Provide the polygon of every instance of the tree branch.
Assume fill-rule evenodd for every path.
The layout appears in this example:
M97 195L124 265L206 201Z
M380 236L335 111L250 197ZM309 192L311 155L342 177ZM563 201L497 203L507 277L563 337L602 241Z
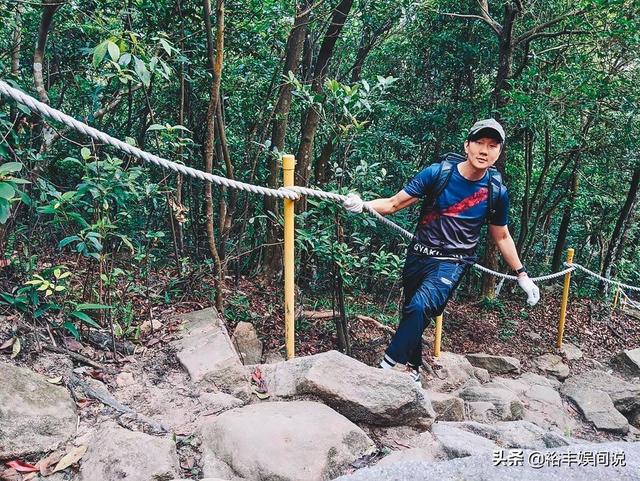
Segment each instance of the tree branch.
M584 9L579 9L570 11L544 23L535 26L518 37L514 40L514 47L525 41L530 40L530 36L531 37L556 24L568 18L584 14L588 10Z
M500 35L502 31L502 26L491 17L489 13L488 0L477 0L478 4L480 7L482 13L482 17L485 22L492 28L497 35Z
M483 16L475 15L460 14L447 12L436 12L442 15L444 15L461 18L466 18L479 19L483 21L489 25L494 31L495 33L499 35L501 30L497 30L495 26L484 17Z

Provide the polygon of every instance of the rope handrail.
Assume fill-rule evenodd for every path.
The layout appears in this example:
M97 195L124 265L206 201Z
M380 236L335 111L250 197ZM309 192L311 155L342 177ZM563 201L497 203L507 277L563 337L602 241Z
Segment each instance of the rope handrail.
M297 200L303 195L316 197L341 203L347 198L343 195L300 186L284 187L274 189L238 181L209 173L168 160L145 151L120 140L88 125L46 104L39 101L0 79L0 93L11 98L44 116L51 118L96 140L113 146L135 157L173 171L199 179L227 187L282 199ZM631 286L620 282L605 278L576 263L569 264L565 263L566 269L555 273L531 278L532 281L542 282L566 275L577 268L602 281L628 289L640 292L640 287ZM382 223L395 230L408 239L413 241L414 235L365 204L364 209ZM505 274L489 269L476 263L472 266L481 271L502 279L517 281L517 276Z

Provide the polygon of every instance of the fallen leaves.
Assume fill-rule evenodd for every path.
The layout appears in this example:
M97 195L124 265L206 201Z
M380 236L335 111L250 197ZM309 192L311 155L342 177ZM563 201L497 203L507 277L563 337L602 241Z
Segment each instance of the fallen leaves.
M82 445L74 448L65 455L57 464L53 471L53 473L63 470L76 463L83 457L87 450L88 446L86 445Z
M21 342L19 336L14 336L0 345L0 350L7 350L11 347L11 359L17 357L21 350Z
M4 463L11 468L12 468L21 473L26 473L35 472L39 471L39 468L29 463L19 460L15 460Z
M48 382L55 385L61 385L62 383L63 377L61 376L56 376L58 377L48 378L47 381Z
M267 387L259 367L256 367L251 376L251 390L259 399L263 400L269 398L270 396L267 391Z

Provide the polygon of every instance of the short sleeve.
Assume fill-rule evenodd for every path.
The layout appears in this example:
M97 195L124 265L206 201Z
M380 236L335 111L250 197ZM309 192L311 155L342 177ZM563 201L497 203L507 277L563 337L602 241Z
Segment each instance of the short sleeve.
M496 206L495 207L495 213L491 218L489 223L493 225L500 226L504 226L508 225L509 221L508 213L509 209L509 201L508 192L506 187L502 186L499 198Z
M406 193L412 197L421 198L425 196L429 191L437 175L439 168L439 164L433 164L424 169L419 173L410 181L405 186L403 189Z

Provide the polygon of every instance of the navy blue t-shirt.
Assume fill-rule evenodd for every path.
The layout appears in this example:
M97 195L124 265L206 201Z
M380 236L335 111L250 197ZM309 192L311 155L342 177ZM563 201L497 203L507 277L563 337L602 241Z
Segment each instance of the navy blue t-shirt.
M438 198L433 211L423 208L416 230L416 237L419 244L414 250L428 255L449 255L474 256L481 229L486 219L488 208L489 184L489 174L485 173L482 179L475 181L466 180L458 170L458 165L454 165L451 176L445 188ZM428 195L437 179L440 168L440 164L432 164L414 177L403 189L408 194L413 197L422 198ZM495 207L495 213L489 221L492 225L504 226L508 224L508 214L509 202L506 188L504 188Z

